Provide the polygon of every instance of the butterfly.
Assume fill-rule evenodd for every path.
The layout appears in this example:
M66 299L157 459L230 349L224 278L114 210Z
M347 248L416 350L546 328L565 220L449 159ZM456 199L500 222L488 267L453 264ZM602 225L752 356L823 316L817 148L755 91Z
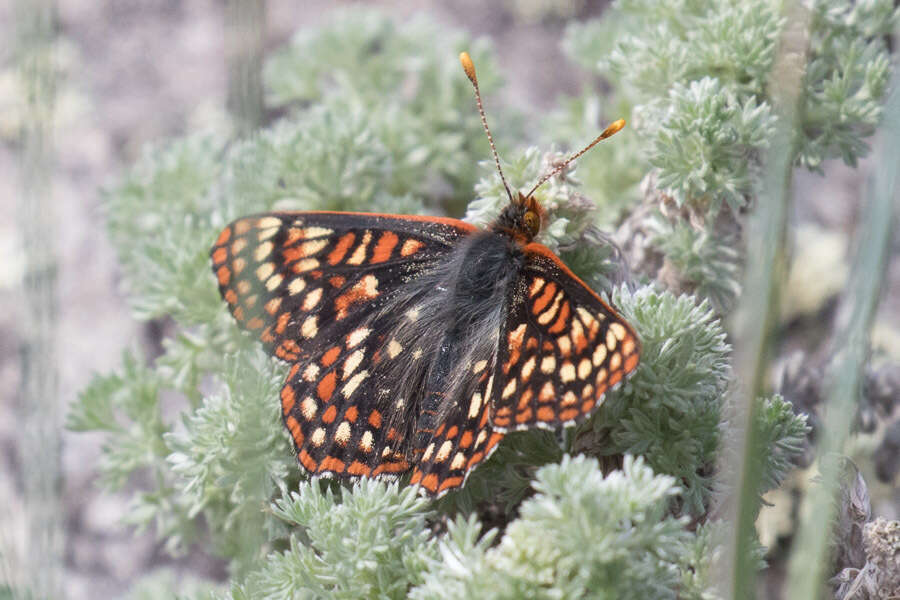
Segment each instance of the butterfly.
M545 215L532 193L561 168L625 125L617 121L592 143L542 179L528 194L509 192L485 117L473 64L465 52L459 57L474 88L478 108L509 203L486 230L455 218L339 212L274 212L237 218L220 233L211 250L212 267L222 296L240 327L258 337L267 351L292 365L280 393L284 424L292 437L300 464L313 476L356 477L396 477L412 472L410 482L435 497L462 486L473 469L489 457L507 432L538 427L556 428L584 421L601 403L605 392L623 382L639 363L640 343L632 327L578 277L548 248L534 241Z

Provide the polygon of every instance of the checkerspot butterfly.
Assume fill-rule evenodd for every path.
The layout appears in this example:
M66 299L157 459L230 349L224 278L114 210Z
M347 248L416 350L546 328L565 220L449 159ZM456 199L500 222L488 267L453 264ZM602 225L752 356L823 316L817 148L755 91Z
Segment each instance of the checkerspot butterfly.
M532 192L553 174L625 124L619 121L525 194L509 192L487 125L473 65L465 52L459 57L474 87L478 108L510 203L486 231L453 218L333 212L276 212L239 218L221 232L210 253L221 293L238 324L259 338L269 352L292 365L280 393L284 423L293 438L300 464L312 474L322 476L397 476L412 471L411 481L433 496L461 486L472 469L487 458L508 431L537 427L554 428L582 421L597 408L607 390L623 381L638 365L640 343L631 327L546 247L533 241L544 215Z

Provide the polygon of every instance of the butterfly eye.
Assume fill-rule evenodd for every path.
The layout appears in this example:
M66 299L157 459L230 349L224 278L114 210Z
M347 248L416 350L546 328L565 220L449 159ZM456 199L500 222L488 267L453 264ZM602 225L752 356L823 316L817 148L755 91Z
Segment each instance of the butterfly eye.
M527 211L524 215L523 220L526 228L531 236L536 236L540 229L540 216L536 212L532 211Z

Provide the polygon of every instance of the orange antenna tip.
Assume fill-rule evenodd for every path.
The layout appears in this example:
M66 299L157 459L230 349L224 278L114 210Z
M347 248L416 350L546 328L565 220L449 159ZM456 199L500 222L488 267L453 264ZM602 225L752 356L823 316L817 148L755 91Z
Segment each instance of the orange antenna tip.
M618 132L625 127L626 123L625 119L618 119L607 127L601 135L600 138L605 139L613 135Z
M467 76L473 84L477 84L477 79L474 64L471 59L467 52L460 52L459 59L461 64Z

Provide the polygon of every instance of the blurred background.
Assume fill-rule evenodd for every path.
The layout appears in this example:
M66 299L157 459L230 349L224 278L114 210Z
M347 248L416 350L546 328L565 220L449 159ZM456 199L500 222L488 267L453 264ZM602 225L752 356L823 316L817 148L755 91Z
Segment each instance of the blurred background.
M108 372L120 364L123 349L140 348L150 359L159 353L166 322L133 320L119 290L116 258L106 237L100 192L151 143L227 122L229 107L242 92L235 89L234 45L244 39L234 22L262 28L263 54L282 46L296 30L312 28L349 2L264 0L264 15L238 16L243 9L237 0L59 0L53 4L23 1L0 4L0 164L0 478L0 548L21 546L21 540L36 535L23 520L9 517L21 513L32 493L26 486L28 469L48 469L48 486L60 486L61 504L46 509L60 523L64 538L49 540L64 558L64 590L69 599L114 597L126 592L136 579L159 566L212 579L226 577L225 565L197 553L176 561L167 555L151 533L138 534L121 523L127 509L125 497L100 492L95 482L102 438L62 430L65 410L95 372ZM494 96L485 99L490 118L492 104L512 106L537 117L556 106L561 95L578 93L582 86L595 84L562 55L560 41L567 23L601 15L606 1L505 0L497 2L381 2L368 2L402 19L423 11L437 22L490 41L504 82ZM856 224L866 160L857 171L831 160L822 176L796 171L794 212L814 285L825 282L835 294L846 279L848 237ZM55 28L53 104L36 117L43 125L31 130L25 100L29 94L19 59L30 20L46 4ZM900 356L900 260L891 262L872 343L897 361ZM45 395L46 427L22 433L20 417L25 399L32 393ZM24 280L30 261L24 249L31 242L43 247L49 275L42 288ZM893 519L900 517L900 500L888 485L871 490L875 513ZM787 514L763 514L763 543L776 544ZM47 375L42 389L26 389L23 373L32 368ZM47 167L40 176L28 171L27 156ZM52 458L58 451L61 461L55 474ZM859 443L879 446L881 437ZM266 113L263 121L279 117Z

